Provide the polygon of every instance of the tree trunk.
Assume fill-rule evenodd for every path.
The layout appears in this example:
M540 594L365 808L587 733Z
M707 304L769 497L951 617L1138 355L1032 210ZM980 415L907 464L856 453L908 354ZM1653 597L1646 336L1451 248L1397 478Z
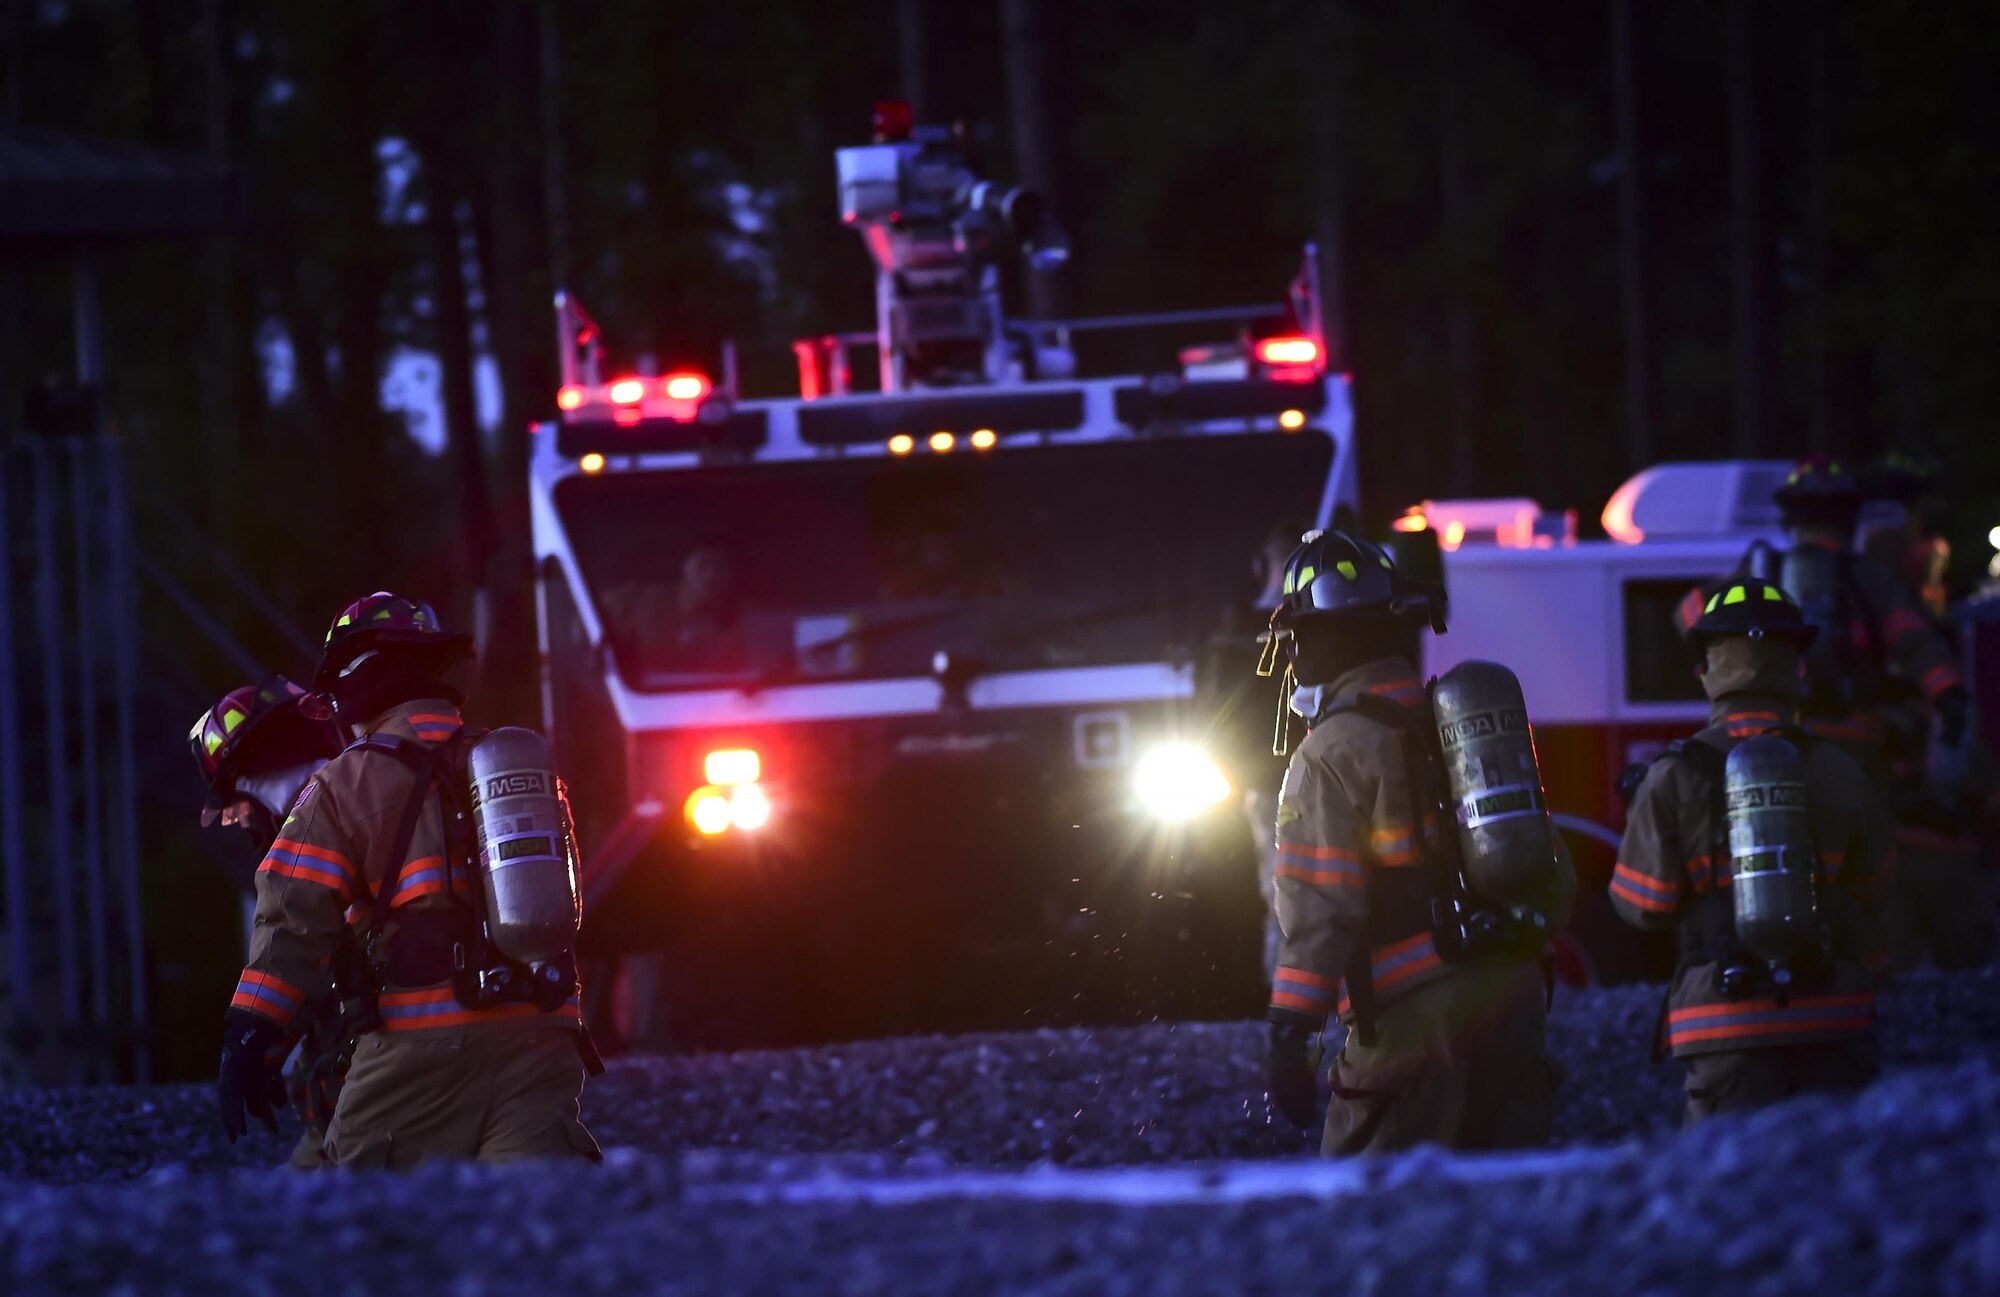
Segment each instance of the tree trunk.
M1638 122L1634 0L1610 0L1613 85L1619 165L1618 180L1621 297L1624 349L1627 472L1637 472L1652 462L1653 367L1650 334L1650 301L1646 274L1647 244L1644 195L1646 165Z
M1062 212L1049 151L1047 92L1041 57L1045 30L1036 0L1000 0L1000 17L1011 128L1018 183L1042 195L1053 213ZM1059 272L1025 275L1029 316L1040 319L1062 318L1062 295Z
M458 208L458 188L452 178L450 164L435 147L423 156L429 178L427 219L435 286L435 313L441 392L449 449L459 482L461 535L461 590L471 591L483 583L485 561L491 538L490 513L474 391L471 327Z
M1808 320L1807 397L1809 440L1814 451L1827 451L1831 444L1828 374L1829 370L1828 269L1828 180L1831 125L1829 19L1824 5L1814 4L1807 8L1808 108L1808 174L1805 293Z
M1730 136L1731 222L1733 393L1733 453L1740 457L1756 457L1765 439L1765 310L1762 265L1761 127L1752 32L1751 0L1728 0L1725 8Z
M237 493L245 484L239 471L243 453L240 432L246 411L237 405L241 394L237 310L238 280L233 233L207 235L201 260L204 340L211 368L200 392L207 470L199 475L203 493L194 512L215 543L233 549L237 542ZM229 95L226 48L229 37L222 15L222 0L203 0L199 32L204 80L204 142L210 156L224 162L229 157L228 120Z
M924 0L898 0L897 14L902 92L911 109L914 121L921 122L927 120L930 109L928 90L927 29Z
M1447 297L1446 316L1449 386L1449 479L1456 494L1469 495L1477 491L1477 389L1476 321L1469 295L1468 185L1464 155L1462 101L1459 91L1461 60L1460 13L1457 0L1439 0L1440 132L1441 246Z
M539 73L544 203L548 233L549 271L556 288L575 290L571 252L571 234L562 141L560 106L560 50L556 0L542 0L539 16Z
M1326 362L1328 370L1345 373L1352 365L1346 314L1345 207L1348 64L1340 36L1345 35L1344 5L1328 1L1321 17L1337 38L1319 53L1319 92L1307 100L1313 105L1312 140L1312 194L1318 265L1318 295L1322 330L1327 350Z

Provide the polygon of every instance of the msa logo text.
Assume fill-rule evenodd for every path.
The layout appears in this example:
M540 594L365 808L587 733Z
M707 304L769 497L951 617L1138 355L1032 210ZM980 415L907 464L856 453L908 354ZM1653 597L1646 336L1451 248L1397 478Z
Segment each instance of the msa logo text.
M1479 713L1440 727L1440 736L1444 746L1452 747L1472 739L1492 736L1498 731L1493 713Z
M529 770L509 772L489 777L485 782L482 791L484 800L527 795L549 795L551 790L546 772Z

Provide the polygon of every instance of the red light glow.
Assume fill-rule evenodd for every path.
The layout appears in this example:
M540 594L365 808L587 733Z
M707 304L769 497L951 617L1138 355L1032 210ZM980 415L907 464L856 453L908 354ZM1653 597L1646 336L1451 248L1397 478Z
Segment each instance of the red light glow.
M1415 533L1427 530L1429 525L1421 506L1412 506L1407 512L1393 521L1392 526L1394 530L1404 533Z
M607 396L612 403L620 405L634 405L643 399L645 391L645 383L636 377L628 377L612 381L607 390Z
M705 397L711 389L710 381L701 374L686 372L667 375L663 381L662 390L669 399L680 401L698 401Z
M565 385L559 389L557 396L557 404L560 410L573 411L579 408L586 402L586 392L582 387L574 385Z
M1264 365L1292 367L1317 365L1320 357L1318 344L1312 339L1300 336L1264 338L1256 344L1256 356Z
M907 101L877 101L873 106L872 121L874 139L878 142L900 141L909 139L913 130L913 114L911 106Z
M641 411L635 408L625 408L613 411L613 420L618 426L625 427L637 426L642 420L643 416Z

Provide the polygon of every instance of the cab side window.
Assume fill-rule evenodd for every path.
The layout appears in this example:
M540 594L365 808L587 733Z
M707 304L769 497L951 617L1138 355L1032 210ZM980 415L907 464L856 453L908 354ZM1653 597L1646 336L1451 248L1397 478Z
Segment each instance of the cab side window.
M1674 624L1674 610L1701 578L1675 577L1623 581L1621 593L1626 690L1627 703L1699 702L1705 697L1693 670L1696 657Z

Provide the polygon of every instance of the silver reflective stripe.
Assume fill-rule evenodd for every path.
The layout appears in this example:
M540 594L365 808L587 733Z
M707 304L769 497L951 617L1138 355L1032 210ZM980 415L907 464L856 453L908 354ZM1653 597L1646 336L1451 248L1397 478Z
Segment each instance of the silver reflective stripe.
M1456 819L1462 828L1473 829L1519 817L1546 815L1541 786L1525 783L1484 789L1461 798L1456 807ZM1507 809L1493 809L1496 803Z

